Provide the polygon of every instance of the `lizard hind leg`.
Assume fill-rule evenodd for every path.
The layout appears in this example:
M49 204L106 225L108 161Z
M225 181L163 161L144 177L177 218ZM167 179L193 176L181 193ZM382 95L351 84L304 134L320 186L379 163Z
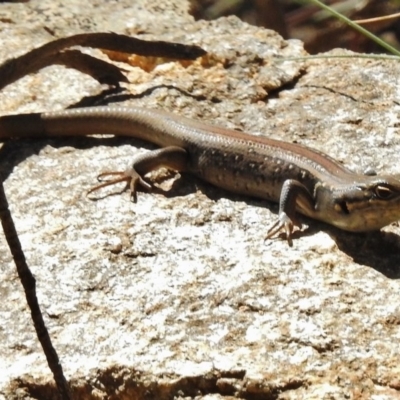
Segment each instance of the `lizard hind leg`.
M187 169L188 159L188 152L183 148L175 146L169 146L164 148L154 150L135 156L132 162L132 166L123 172L105 172L98 175L98 181L104 182L94 187L87 192L88 195L102 188L121 182L126 182L126 186L123 191L129 187L132 201L137 202L137 190L139 186L148 191L153 187L143 179L146 174L161 167L169 168L178 171L184 171ZM118 177L110 180L107 177L114 177Z

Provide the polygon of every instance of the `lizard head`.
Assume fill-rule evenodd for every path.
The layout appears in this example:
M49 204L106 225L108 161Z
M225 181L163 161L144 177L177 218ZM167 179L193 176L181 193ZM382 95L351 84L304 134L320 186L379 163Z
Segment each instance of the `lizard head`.
M378 230L387 225L400 219L400 176L391 175L378 175L376 176L365 176L360 180L358 176L353 183L338 185L333 191L331 210L333 214L328 222L342 229L355 232L360 231L367 231Z

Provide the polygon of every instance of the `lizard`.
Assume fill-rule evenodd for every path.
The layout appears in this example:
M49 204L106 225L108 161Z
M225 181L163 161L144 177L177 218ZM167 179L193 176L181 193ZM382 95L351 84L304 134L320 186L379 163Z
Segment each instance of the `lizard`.
M70 136L94 134L111 134L136 138L155 143L160 148L134 158L130 167L124 171L99 174L100 179L112 174L118 177L94 187L89 193L104 186L123 181L129 185L134 201L139 187L151 190L151 185L143 178L147 173L163 166L178 171L191 173L205 181L226 190L279 203L278 218L267 231L265 238L269 239L281 231L285 232L287 241L291 244L294 227L302 227L297 218L297 213L322 221L346 231L361 232L377 230L400 219L400 179L390 175L364 175L353 172L326 154L302 145L250 134L205 123L160 110L135 107L100 106L39 113L7 115L0 117L0 140L18 138Z

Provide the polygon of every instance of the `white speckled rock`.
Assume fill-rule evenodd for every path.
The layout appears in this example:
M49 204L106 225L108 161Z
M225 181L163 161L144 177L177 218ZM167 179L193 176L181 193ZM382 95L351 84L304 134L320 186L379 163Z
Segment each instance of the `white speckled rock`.
M37 280L39 300L55 347L77 399L112 398L244 398L317 399L370 398L391 399L399 396L400 334L400 228L394 224L381 233L355 236L307 219L309 229L295 237L292 249L281 239L264 242L265 229L276 217L277 205L229 194L187 176L175 182L167 195L143 193L133 205L127 193L94 202L84 197L100 171L125 168L134 153L152 147L135 140L90 137L8 142L0 149L0 170L6 178L6 191L28 262ZM273 32L249 26L232 17L212 22L192 21L185 1L121 1L95 0L62 2L35 0L26 3L0 4L0 57L2 61L54 38L83 31L113 31L142 37L198 44L210 52L208 58L188 65L166 61L148 72L119 60L131 82L124 92L134 95L122 104L160 108L225 126L302 143L324 151L360 172L368 167L396 174L400 149L398 63L366 60L318 60L277 64L271 57L304 55L300 41L285 41ZM52 378L35 335L19 281L4 240L0 236L0 398L50 398ZM3 114L64 108L88 96L99 96L105 88L86 76L60 67L51 67L7 87L0 96ZM170 188L170 175L162 173L153 178Z

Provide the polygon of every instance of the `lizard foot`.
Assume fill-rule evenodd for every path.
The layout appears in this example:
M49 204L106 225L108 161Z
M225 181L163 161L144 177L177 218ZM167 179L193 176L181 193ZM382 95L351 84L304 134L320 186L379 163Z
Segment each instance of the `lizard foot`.
M292 236L293 230L295 226L301 229L301 225L298 221L291 218L284 212L280 212L278 220L269 228L265 237L265 240L269 239L280 231L284 230L286 234L286 239L290 247L293 243L292 240Z
M132 167L123 172L104 172L97 176L98 180L102 183L92 188L87 192L87 196L96 191L102 188L121 182L126 182L126 186L121 192L121 193L129 187L132 201L135 202L137 201L137 190L139 186L140 186L146 190L150 190L152 188L150 184L145 181ZM120 176L117 178L103 181L104 178L110 177L111 176Z

